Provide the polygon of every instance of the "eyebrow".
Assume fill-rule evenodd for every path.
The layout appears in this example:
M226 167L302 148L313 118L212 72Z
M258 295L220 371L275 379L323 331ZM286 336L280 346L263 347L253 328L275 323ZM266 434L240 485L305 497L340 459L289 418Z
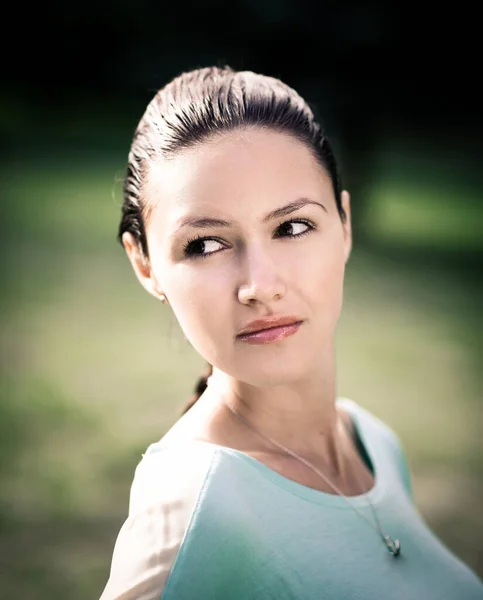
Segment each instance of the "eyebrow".
M234 223L222 219L206 217L187 216L178 221L178 226L173 233L173 237L181 229L187 226L197 228L220 227L233 227ZM262 222L263 224L290 214L306 205L311 204L319 206L328 214L327 208L322 203L305 198L300 198L284 206L271 211L263 217Z

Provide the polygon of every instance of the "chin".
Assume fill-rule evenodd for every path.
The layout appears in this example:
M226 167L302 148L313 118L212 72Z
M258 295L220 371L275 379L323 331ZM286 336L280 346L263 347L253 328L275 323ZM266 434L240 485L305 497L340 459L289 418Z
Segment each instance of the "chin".
M312 362L299 354L296 358L288 358L261 359L253 361L245 361L242 363L238 363L236 372L233 376L237 379L255 387L272 387L290 384L297 381L302 380L307 377L311 369Z

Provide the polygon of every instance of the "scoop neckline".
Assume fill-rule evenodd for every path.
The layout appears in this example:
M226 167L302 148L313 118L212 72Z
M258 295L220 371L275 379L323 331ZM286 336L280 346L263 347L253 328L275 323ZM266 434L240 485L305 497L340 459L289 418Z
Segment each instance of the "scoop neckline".
M330 506L335 508L352 510L354 506L361 507L377 504L382 496L383 489L382 466L378 459L378 453L374 451L370 438L366 433L364 420L360 414L360 408L353 400L346 398L337 398L336 404L347 410L364 451L371 462L374 479L374 485L366 493L350 496L343 496L321 491L302 484L287 477L256 459L239 450L203 440L195 439L191 441L194 443L208 445L214 447L219 454L230 455L245 462L274 484L288 492L314 503Z

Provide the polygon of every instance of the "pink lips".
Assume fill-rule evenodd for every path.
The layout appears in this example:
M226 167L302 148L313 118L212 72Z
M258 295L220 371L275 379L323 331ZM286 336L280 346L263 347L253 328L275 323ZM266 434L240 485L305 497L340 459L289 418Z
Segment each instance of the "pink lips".
M238 335L237 339L251 344L258 345L280 341L296 333L302 324L302 320L294 323L276 326L244 334Z

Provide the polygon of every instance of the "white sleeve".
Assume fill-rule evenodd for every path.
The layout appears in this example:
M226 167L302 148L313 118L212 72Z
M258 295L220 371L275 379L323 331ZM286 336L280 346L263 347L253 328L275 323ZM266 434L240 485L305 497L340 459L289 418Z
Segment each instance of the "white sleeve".
M114 548L109 579L100 600L159 600L189 523L198 497L210 467L214 453L213 445L198 444L195 451L173 449L161 451L144 457L137 468L131 490L130 513L120 531Z

